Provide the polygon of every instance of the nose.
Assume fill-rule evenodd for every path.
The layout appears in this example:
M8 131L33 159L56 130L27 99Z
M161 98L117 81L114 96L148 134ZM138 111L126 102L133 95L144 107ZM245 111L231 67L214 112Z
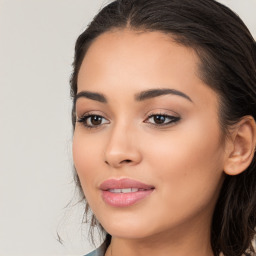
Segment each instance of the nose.
M105 153L105 163L110 166L114 168L121 168L121 167L129 165L129 166L136 165L141 162L142 158L142 157L141 153L139 149L138 140L136 140L136 131L130 129L123 126L116 126L111 132L106 148Z

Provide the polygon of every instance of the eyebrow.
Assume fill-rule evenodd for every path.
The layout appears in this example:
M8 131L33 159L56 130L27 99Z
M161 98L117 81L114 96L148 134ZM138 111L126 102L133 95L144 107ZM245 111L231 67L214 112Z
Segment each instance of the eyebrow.
M77 100L80 98L86 98L97 101L103 103L107 103L107 99L106 98L103 94L94 92L84 91L79 92L75 97L74 100L74 104L76 104Z
M180 96L190 101L191 102L193 102L189 96L182 92L174 89L168 89L165 88L161 89L151 89L144 91L141 92L135 95L135 100L138 101L142 101L153 98L161 96L170 94L173 95ZM97 101L103 103L107 103L107 99L103 94L95 92L84 91L80 91L75 97L74 100L74 104L76 104L77 100L80 98L86 98Z
M135 95L136 102L137 101L141 101L153 98L160 96L171 94L172 95L180 96L190 101L191 102L193 102L191 98L189 96L182 92L174 89L168 89L164 88L162 89L152 89L144 91L141 92Z

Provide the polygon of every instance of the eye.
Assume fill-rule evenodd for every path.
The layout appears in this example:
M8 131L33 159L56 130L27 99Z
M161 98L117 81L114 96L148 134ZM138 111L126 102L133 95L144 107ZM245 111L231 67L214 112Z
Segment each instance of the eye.
M89 115L85 115L78 119L77 122L81 123L87 128L96 128L104 124L109 123L109 121L103 117L99 115L87 114Z
M150 123L156 126L161 126L168 125L172 123L174 123L180 120L180 117L177 117L165 114L152 114L154 115L150 115L146 120L147 123Z

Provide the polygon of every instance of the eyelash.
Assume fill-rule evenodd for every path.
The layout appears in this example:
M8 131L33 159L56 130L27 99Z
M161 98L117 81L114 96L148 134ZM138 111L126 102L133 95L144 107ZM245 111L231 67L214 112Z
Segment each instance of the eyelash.
M180 117L172 116L167 114L161 113L155 113L157 114L152 114L149 116L148 117L146 120L148 120L152 118L160 117L164 117L165 119L169 119L171 120L166 123L161 124L151 123L150 124L158 127L169 126L172 124L172 125L176 123L181 119Z
M107 120L108 119L106 119L102 116L101 115L93 114L88 113L88 114L83 115L82 117L78 118L77 122L82 123L85 127L87 129L96 129L100 127L102 125L104 124L94 125L89 125L86 123L88 119L93 118L91 117L96 117Z
M160 117L162 118L169 119L171 120L166 123L160 124L153 123L149 123L152 125L157 127L161 127L166 126L177 123L181 118L179 117L173 116L166 114L161 113L157 113L155 114L149 115L146 119L146 120L150 120L152 118ZM77 122L82 123L85 127L87 129L96 129L105 124L109 121L102 123L98 125L93 125L87 124L87 122L90 118L94 117L101 118L101 120L108 120L103 117L103 116L95 114L92 114L88 113L79 118L78 118ZM143 121L147 123L149 122Z

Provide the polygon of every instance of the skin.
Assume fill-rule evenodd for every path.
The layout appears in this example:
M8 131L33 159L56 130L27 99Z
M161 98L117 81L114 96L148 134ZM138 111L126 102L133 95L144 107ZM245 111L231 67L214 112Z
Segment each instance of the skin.
M78 98L76 104L77 121L86 114L103 116L102 122L89 130L84 124L90 124L91 118L87 119L87 123L77 122L73 140L73 160L86 198L95 215L106 231L112 235L112 242L105 255L120 255L124 256L139 255L152 255L209 256L213 255L210 243L210 227L213 212L224 177L224 169L227 165L230 153L234 148L234 144L224 143L218 120L218 95L198 77L199 58L192 49L176 44L171 37L159 32L137 32L124 29L105 33L98 37L90 47L83 61L78 77L78 92L87 91L103 94L108 102L102 102L84 97ZM99 187L102 182L111 178L131 178L154 186L155 190L148 197L129 207L118 208L108 205L103 201ZM148 89L176 89L187 95L191 100L178 95L167 94L139 101L134 96ZM179 117L179 121L163 125L156 124L154 118L148 116L162 114ZM171 119L166 118L164 122L168 123Z

